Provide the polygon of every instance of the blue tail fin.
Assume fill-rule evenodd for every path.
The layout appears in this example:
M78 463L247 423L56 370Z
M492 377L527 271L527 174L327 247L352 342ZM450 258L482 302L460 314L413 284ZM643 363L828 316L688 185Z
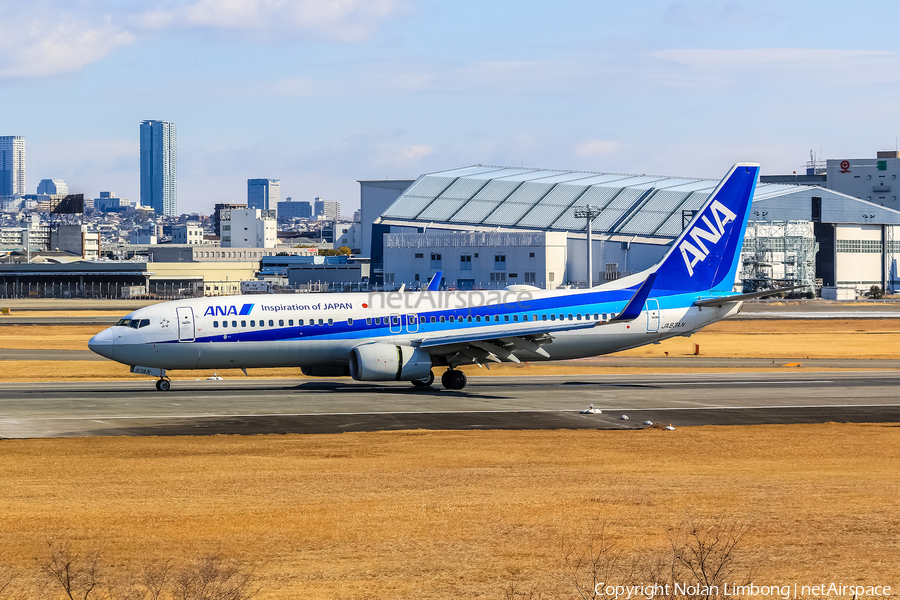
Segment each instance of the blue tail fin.
M720 183L690 224L676 240L657 268L657 280L654 287L663 290L690 291L720 290L730 292L733 288L751 204L760 168L758 164L740 163L735 165Z

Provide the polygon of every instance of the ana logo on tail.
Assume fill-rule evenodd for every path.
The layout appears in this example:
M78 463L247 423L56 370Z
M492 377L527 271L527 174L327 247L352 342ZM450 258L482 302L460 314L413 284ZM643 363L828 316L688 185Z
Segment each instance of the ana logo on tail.
M703 215L702 220L709 229L703 229L699 224L695 225L679 245L689 276L693 276L694 272L693 267L709 255L709 251L703 239L714 245L723 237L725 225L736 220L736 214L727 208L716 199L710 206L710 210L715 220L714 226L707 215ZM689 237L693 242L689 241Z

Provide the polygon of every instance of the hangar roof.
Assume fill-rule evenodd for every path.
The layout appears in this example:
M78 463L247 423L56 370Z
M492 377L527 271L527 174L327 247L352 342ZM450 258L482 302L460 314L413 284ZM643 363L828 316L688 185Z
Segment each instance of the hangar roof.
M601 209L601 215L594 220L592 231L600 234L666 238L676 237L682 230L683 211L695 211L701 208L720 180L611 173L585 172L475 165L421 176L382 214L382 221L420 223L442 223L467 227L513 228L584 232L584 220L574 217L574 207L589 205ZM758 183L753 202L774 198L790 203L795 194L808 205L810 195L831 196L836 194L826 189L795 185Z

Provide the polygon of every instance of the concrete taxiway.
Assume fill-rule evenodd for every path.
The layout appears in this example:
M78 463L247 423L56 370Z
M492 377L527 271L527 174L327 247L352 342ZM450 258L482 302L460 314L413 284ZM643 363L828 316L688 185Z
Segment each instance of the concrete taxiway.
M107 435L183 435L283 433L322 433L406 429L642 429L644 420L675 425L846 422L900 422L900 373L894 372L856 372L622 375L521 377L473 377L464 391L450 391L437 387L420 391L405 383L365 383L344 379L313 381L272 380L174 381L170 392L156 392L152 382L14 383L0 384L0 437L14 438ZM578 414L590 404L602 410L602 414Z

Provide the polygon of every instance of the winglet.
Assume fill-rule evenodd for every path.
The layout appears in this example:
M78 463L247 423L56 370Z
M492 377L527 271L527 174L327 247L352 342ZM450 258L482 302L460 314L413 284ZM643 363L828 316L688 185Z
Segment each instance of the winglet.
M440 286L443 273L442 271L437 271L432 278L429 283L427 287L427 291L439 291Z
M608 322L623 322L632 321L639 317L643 309L657 276L656 272L650 274L646 280L641 285L623 309L615 318Z

